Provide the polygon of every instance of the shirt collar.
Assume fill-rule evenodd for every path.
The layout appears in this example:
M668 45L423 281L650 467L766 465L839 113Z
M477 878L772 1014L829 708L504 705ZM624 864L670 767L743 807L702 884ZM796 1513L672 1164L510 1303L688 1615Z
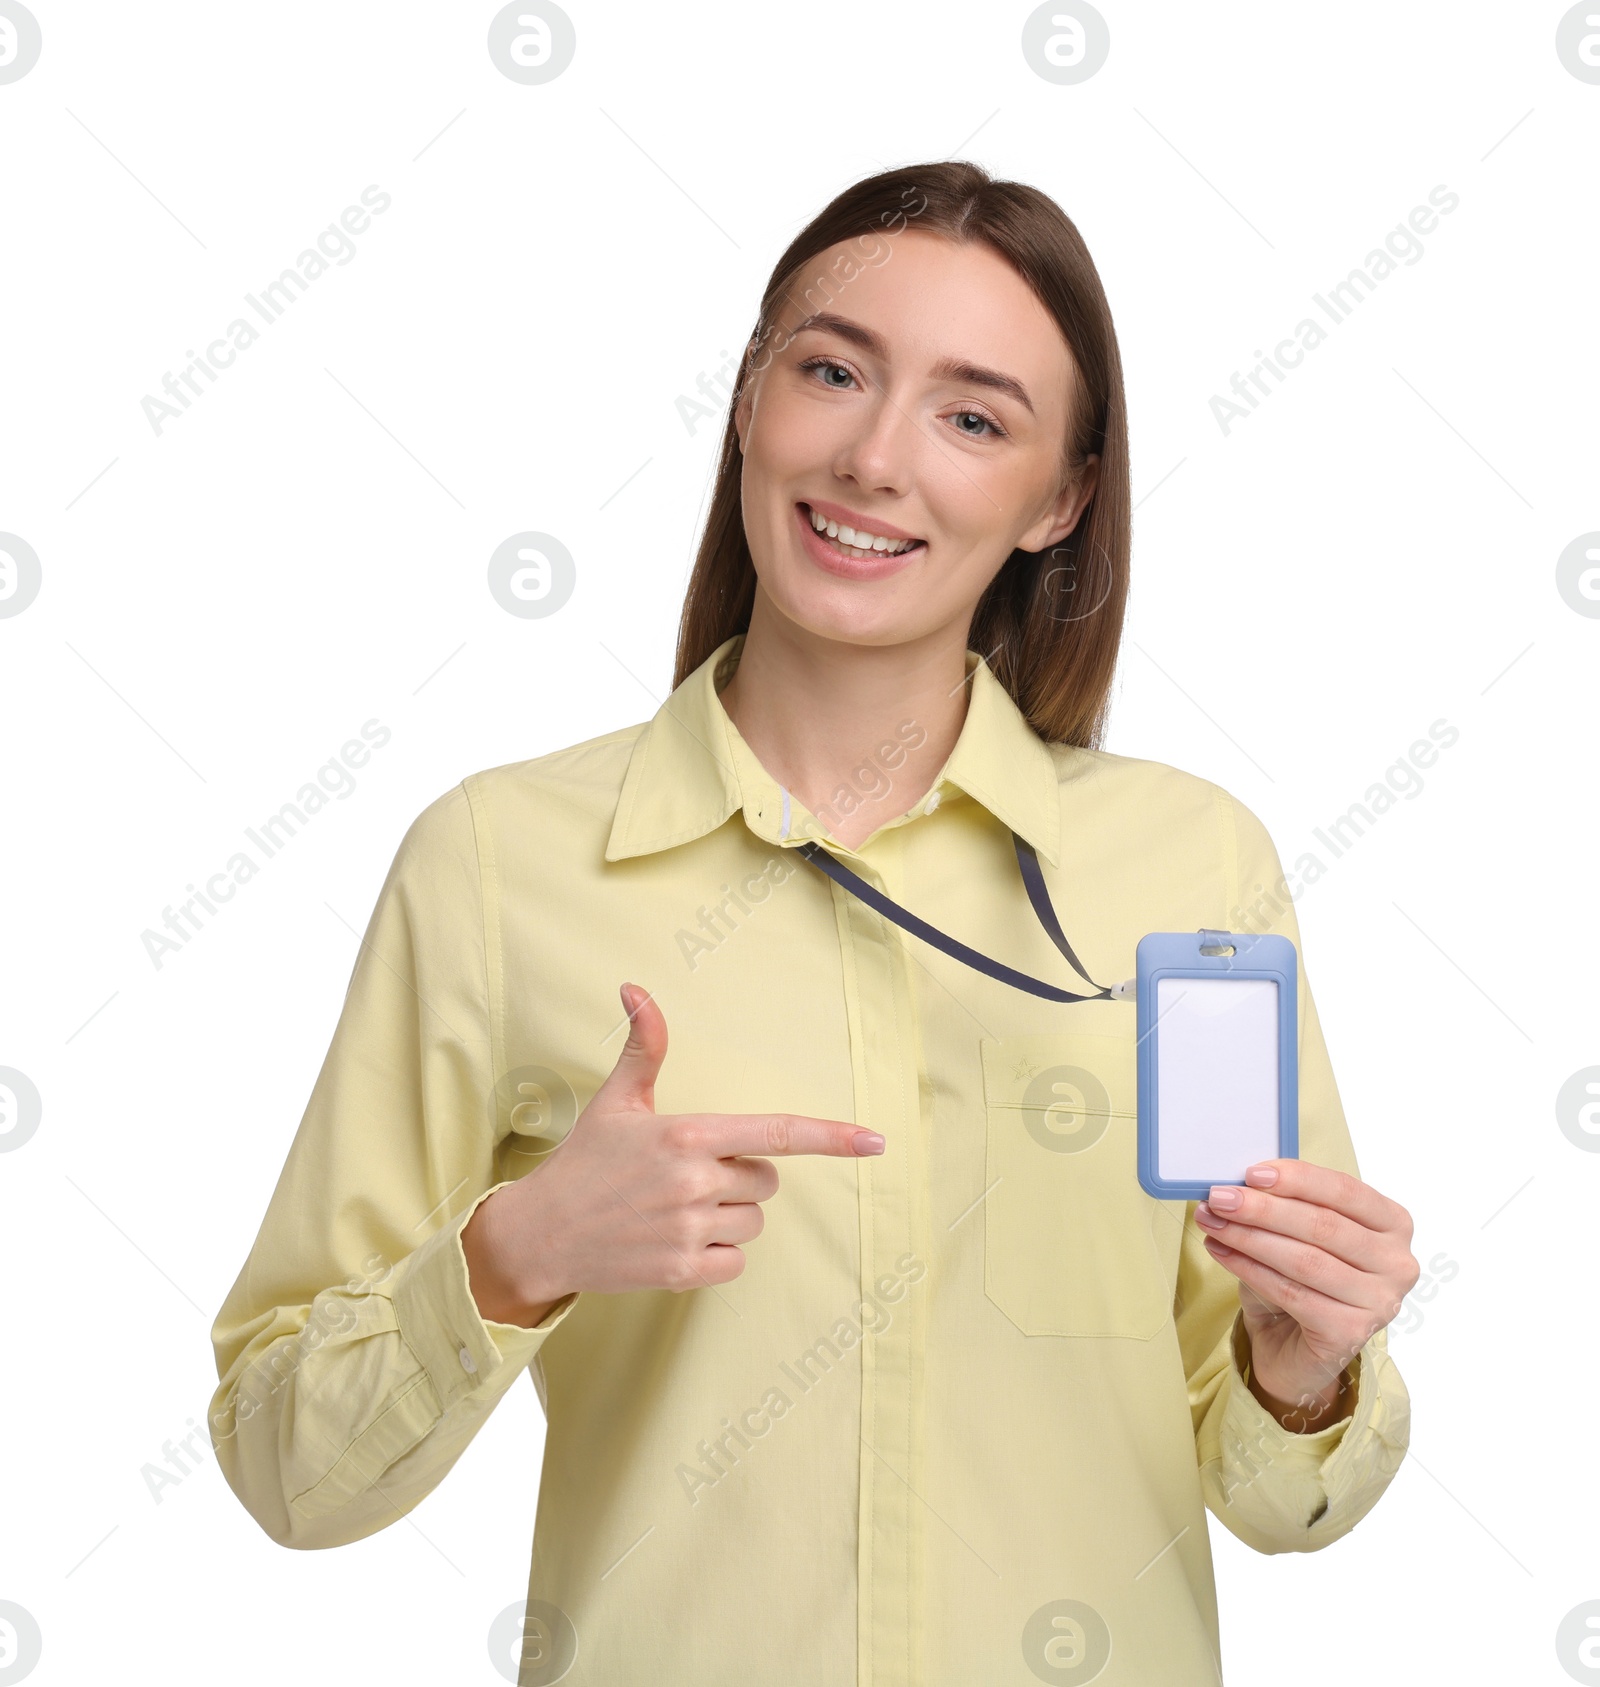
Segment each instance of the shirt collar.
M791 847L814 837L826 842L823 826L761 766L722 706L715 682L719 668L743 646L743 633L724 642L672 692L638 736L631 753L604 856L609 861L661 851L712 832L740 808L750 831L772 843ZM1032 844L1051 866L1059 865L1060 805L1059 779L1052 755L978 651L965 652L970 695L961 733L928 796L956 787ZM926 812L927 796L913 812L886 824L901 824Z

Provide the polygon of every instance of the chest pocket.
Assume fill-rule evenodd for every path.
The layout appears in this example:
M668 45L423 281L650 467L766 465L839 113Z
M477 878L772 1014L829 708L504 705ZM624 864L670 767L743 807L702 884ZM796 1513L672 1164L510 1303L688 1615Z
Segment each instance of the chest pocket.
M1135 1045L1132 1035L1066 1032L981 1042L986 1114L985 1287L988 1296L1025 1335L1150 1338L1171 1316L1172 1292L1156 1241L1156 1226L1169 1215L1138 1185Z

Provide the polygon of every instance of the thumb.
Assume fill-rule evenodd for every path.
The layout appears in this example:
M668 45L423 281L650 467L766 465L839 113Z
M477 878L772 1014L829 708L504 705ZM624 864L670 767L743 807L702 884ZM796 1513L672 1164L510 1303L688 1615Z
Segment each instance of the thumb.
M619 993L630 1018L629 1035L613 1070L601 1086L596 1099L603 1095L608 1105L632 1110L654 1112L654 1084L667 1050L667 1029L664 1016L659 1006L647 991L634 984L623 984Z

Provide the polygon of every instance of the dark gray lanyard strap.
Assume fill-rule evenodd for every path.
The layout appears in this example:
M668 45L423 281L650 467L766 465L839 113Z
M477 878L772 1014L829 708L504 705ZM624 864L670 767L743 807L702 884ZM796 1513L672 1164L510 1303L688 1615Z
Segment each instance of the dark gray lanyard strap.
M1110 988L1096 985L1093 997L1072 993L1009 967L952 938L883 894L813 841L797 846L797 853L881 915L955 959L999 981L1049 1000L1064 1003L1111 998ZM1048 897L1034 849L1024 839L1013 833L1020 869L1031 905L1048 935L1080 975L1093 984L1069 946Z
M1032 906L1043 928L1076 972L1103 996L1110 994L1107 988L1096 985L1076 956L1064 934L1049 898L1035 849L1029 842L1013 832L1013 839L1023 880Z

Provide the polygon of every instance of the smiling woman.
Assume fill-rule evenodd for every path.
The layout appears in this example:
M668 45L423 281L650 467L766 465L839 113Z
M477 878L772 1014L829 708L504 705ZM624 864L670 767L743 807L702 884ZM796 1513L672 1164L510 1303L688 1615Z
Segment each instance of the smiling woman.
M1045 740L1092 746L1101 738L1128 588L1131 507L1121 365L1108 302L1082 237L1053 201L1027 184L992 181L973 164L946 164L891 171L855 184L818 215L780 258L762 300L730 409L713 497L681 620L675 684L759 614L755 554L774 559L762 589L792 620L802 601L855 642L904 641L904 610L914 604L913 632L950 619L964 600L976 599L966 636ZM826 496L817 471L826 467L866 494L874 460L901 451L897 486L875 486L854 505ZM903 564L885 563L875 539L914 540ZM816 515L847 530L843 547L812 538ZM827 578L894 582L869 597L830 584ZM844 267L867 234L880 255L869 268ZM751 510L751 451L764 487L762 508ZM895 233L885 221L909 202L915 211ZM940 532L923 532L907 520L907 505ZM841 465L836 452L848 440L860 463ZM772 422L748 439L758 409ZM802 547L815 570L793 568Z
M1384 1332L1417 1275L1407 1211L1362 1182L1303 965L1297 976L1300 1159L1270 1162L1203 1203L1154 1200L1137 1180L1134 1010L1107 992L1024 994L1005 981L1061 965L1031 902L1040 885L1069 918L1086 978L1126 979L1146 931L1215 928L1282 869L1262 823L1226 791L1178 769L1100 749L1129 583L1128 455L1120 363L1107 302L1079 232L1043 192L947 161L884 173L851 186L796 237L769 281L731 393L715 489L680 624L674 690L650 721L464 779L413 822L378 898L334 1038L256 1244L217 1322L213 1432L226 1478L274 1540L311 1549L363 1538L410 1511L441 1481L518 1374L530 1368L548 1419L520 1681L710 1687L793 1681L931 1687L1044 1680L1214 1683L1221 1663L1206 1510L1258 1552L1313 1551L1350 1532L1379 1499L1405 1453L1409 1404ZM974 973L885 916L898 903L1006 962ZM823 1378L778 1432L749 1410L787 1369ZM398 1263L359 1300L343 1286L373 1256ZM1267 928L1300 943L1291 901Z

